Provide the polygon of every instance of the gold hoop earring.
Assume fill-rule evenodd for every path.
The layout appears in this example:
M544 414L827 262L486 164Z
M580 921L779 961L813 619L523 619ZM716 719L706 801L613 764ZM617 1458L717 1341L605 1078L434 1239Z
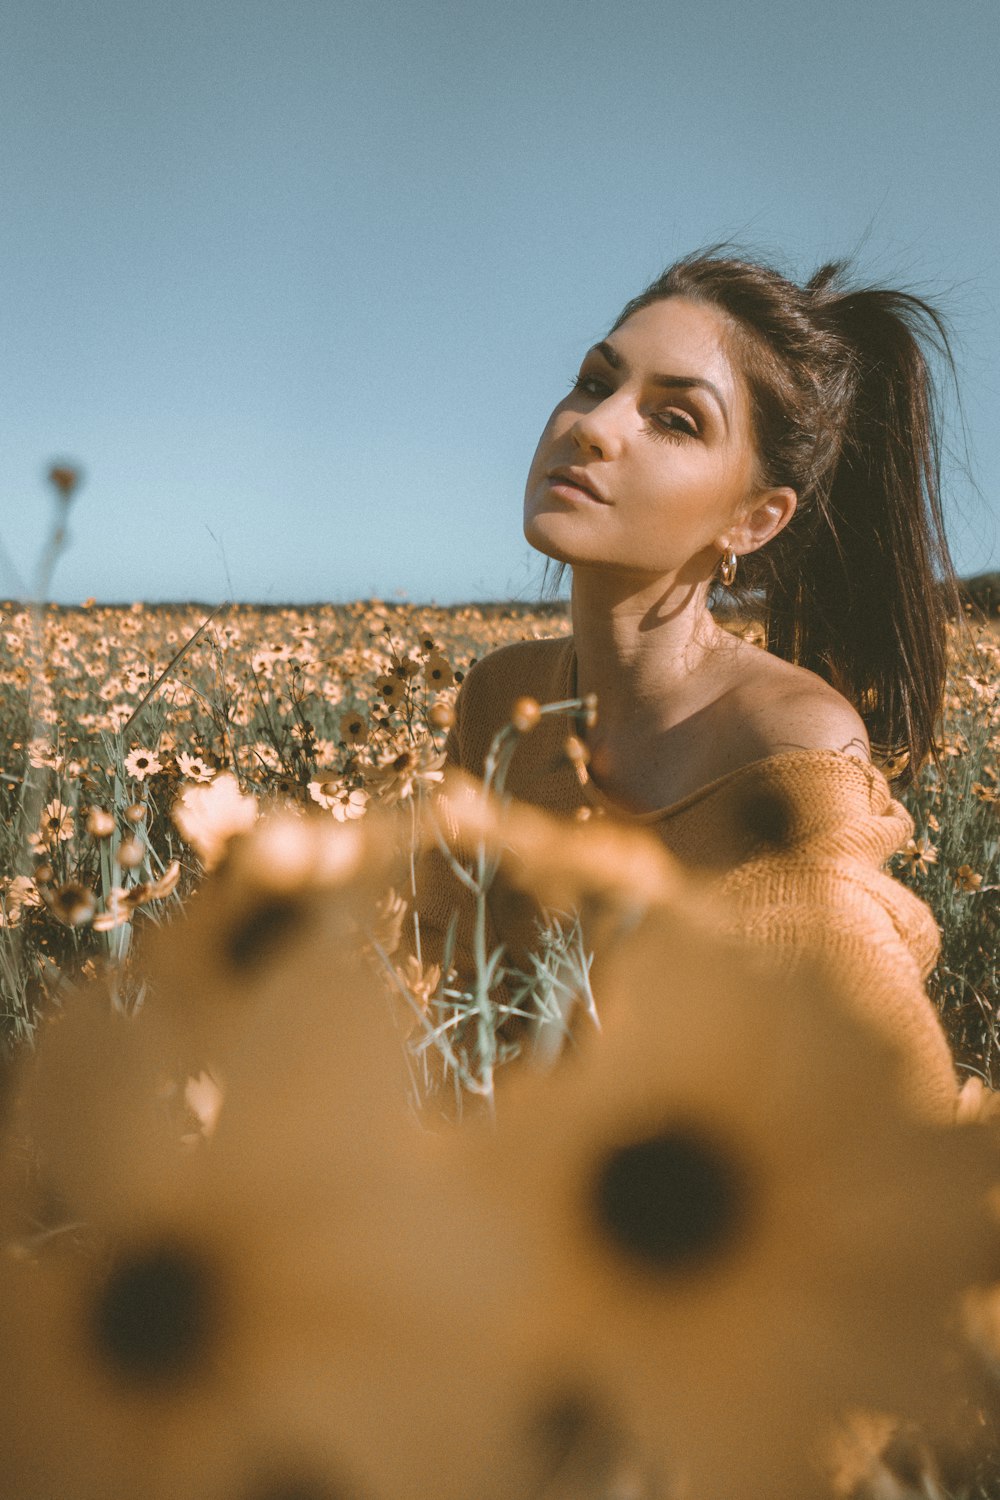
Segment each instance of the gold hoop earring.
M737 555L731 550L724 554L720 570L720 580L724 586L731 587L735 580L737 568Z

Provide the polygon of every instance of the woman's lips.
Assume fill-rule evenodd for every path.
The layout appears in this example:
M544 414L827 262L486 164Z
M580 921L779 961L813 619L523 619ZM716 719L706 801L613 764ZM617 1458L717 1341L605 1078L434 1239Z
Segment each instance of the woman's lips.
M584 499L595 503L604 504L608 502L580 474L570 469L556 469L546 476L548 486L557 493L572 499Z

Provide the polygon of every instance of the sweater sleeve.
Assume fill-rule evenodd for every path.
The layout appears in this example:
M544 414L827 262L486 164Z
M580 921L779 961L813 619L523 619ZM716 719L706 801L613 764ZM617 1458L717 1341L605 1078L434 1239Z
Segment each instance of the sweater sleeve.
M804 854L795 859L771 854L743 865L722 882L732 931L779 953L790 972L812 956L828 968L836 987L856 1014L895 1047L900 1060L902 1089L911 1106L922 1116L943 1122L953 1121L957 1100L957 1084L949 1046L923 982L939 947L939 935L929 908L888 873L857 860L832 859Z

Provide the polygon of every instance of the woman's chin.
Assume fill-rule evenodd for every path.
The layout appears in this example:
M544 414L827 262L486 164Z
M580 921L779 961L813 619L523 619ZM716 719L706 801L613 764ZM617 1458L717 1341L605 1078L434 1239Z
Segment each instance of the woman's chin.
M587 560L581 553L580 547L573 544L572 539L565 535L565 528L557 523L564 518L556 516L536 515L524 522L524 537L532 548L557 562L570 565Z

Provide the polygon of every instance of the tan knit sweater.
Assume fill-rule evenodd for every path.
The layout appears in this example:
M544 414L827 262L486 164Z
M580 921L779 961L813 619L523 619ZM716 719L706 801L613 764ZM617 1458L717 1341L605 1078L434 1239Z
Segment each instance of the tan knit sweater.
M718 892L720 920L728 932L778 951L789 968L815 954L833 963L859 1011L902 1050L907 1092L923 1114L951 1119L955 1107L956 1083L948 1045L923 984L939 952L939 934L929 907L883 869L885 861L913 835L913 822L876 767L832 749L791 751L753 762L711 782L671 806L643 815L630 814L608 800L565 753L565 740L575 727L569 715L546 716L516 747L505 788L514 798L557 814L578 815L586 808L650 828L684 865L706 877ZM446 748L449 763L481 778L489 745L521 695L545 704L574 696L576 663L572 637L521 642L495 650L475 665L461 687ZM418 875L418 906L425 959L440 959L442 935L454 910L459 914L454 964L462 976L471 972L472 901L433 848L421 860ZM506 936L495 909L487 941L491 947Z

